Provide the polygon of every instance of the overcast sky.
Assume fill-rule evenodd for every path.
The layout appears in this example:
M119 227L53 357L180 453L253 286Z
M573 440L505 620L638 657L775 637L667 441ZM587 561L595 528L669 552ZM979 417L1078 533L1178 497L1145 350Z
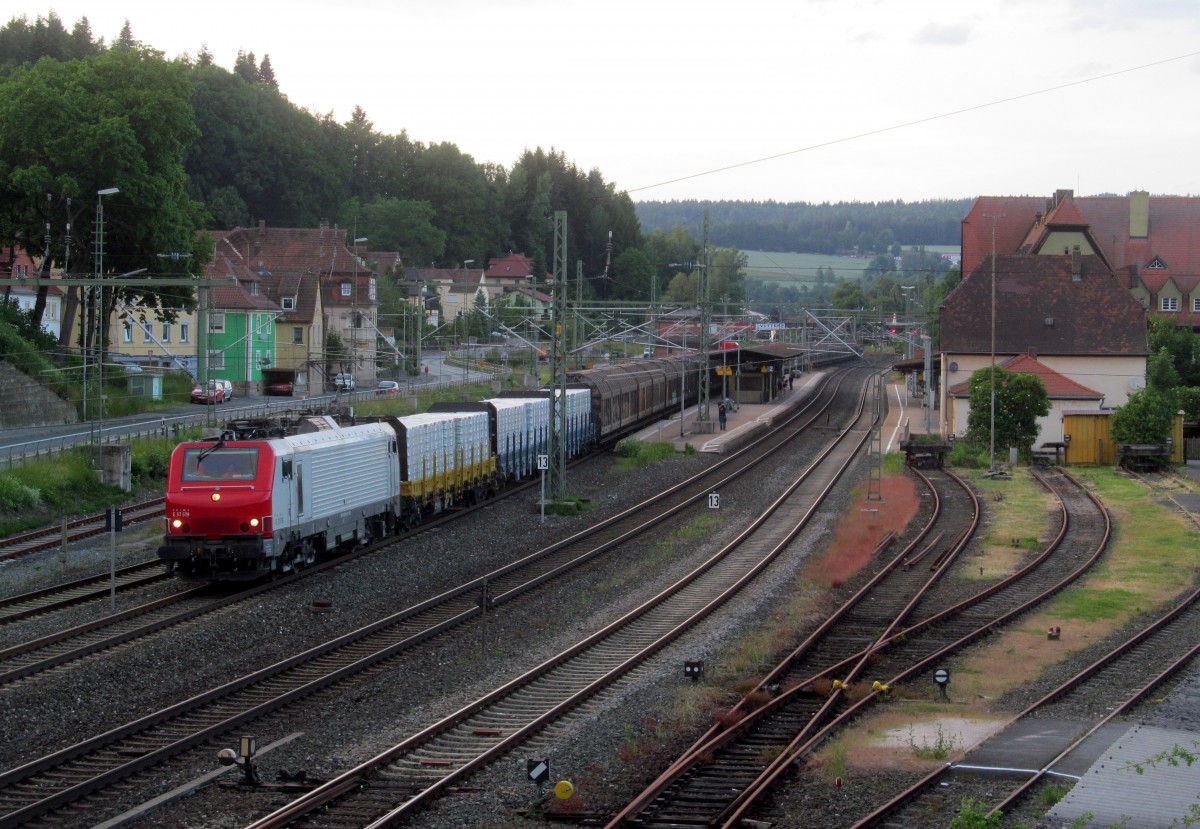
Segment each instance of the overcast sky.
M4 16L58 14L68 29L87 15L94 35L111 43L127 18L137 39L172 58L207 46L218 64L231 69L239 50L270 57L280 89L297 105L342 121L360 104L378 130L428 143L451 142L478 161L511 166L525 148L554 147L583 170L596 169L635 199L876 200L1048 194L1061 187L1088 194L1146 189L1156 194L1200 194L1200 3L1192 0L666 0L369 0L262 2L217 0L186 7L154 0L60 0L39 7L20 0L21 8Z

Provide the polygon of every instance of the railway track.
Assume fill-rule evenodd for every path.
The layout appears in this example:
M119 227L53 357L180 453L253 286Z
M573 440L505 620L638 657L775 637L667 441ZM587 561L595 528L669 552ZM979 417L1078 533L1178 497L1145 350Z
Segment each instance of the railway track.
M115 573L92 575L49 587L14 596L0 598L0 625L12 624L42 614L60 610L90 601L108 597L115 586L116 592L125 592L157 584L170 578L160 560L140 562L117 569Z
M40 528L0 539L0 561L36 552L60 548L63 542L63 528L59 526ZM105 533L105 513L96 513L71 520L66 523L67 545ZM162 518L165 498L159 497L121 508L124 524L133 524Z
M645 826L694 825L732 827L752 817L772 788L830 735L863 713L893 687L912 679L940 661L1054 594L1088 570L1105 548L1111 527L1106 510L1071 479L1057 472L1041 479L1059 498L1062 519L1058 536L1031 562L1011 576L949 607L937 589L926 590L905 611L904 618L861 651L802 679L791 679L776 695L764 694L765 683L740 703L744 715L731 726L705 735L608 824ZM803 675L787 665L791 677Z
M490 502L445 512L398 536L362 547L281 578L228 592L210 585L190 586L170 595L80 624L0 648L0 687L83 658L112 649L215 612L228 610L270 591L287 588L297 581L386 549L420 533L431 531L474 510L485 508ZM109 596L111 588L108 574L88 577L0 601L0 623L14 622ZM116 572L119 593L150 587L174 578L159 560L137 563ZM536 485L531 481L507 489L501 497L509 497Z
M967 762L943 766L853 825L857 829L880 826L901 829L929 826L931 820L952 820L966 798L987 805L987 814L1006 813L1035 794L1036 788L1054 777L1060 764L1104 726L1129 714L1149 696L1156 693L1200 654L1197 632L1200 628L1200 590L1196 590L1147 626L1139 630L1005 723L1006 729L1026 719L1055 719L1064 707L1074 712L1085 707L1097 713L1092 722L1064 741L1055 757L1039 768L998 770L978 767ZM1159 667L1154 673L1143 670L1148 663Z
M827 381L821 393L786 426L677 487L586 532L374 624L137 721L0 775L0 827L39 824L30 821L54 821L53 812L86 808L94 814L104 810L96 799L101 791L133 777L212 738L378 666L438 634L493 610L654 525L650 511L661 519L703 503L716 482L744 474L833 405L845 376Z
M764 569L794 540L870 436L870 414L863 411L861 400L853 421L779 499L752 525L697 570L625 616L533 670L252 825L252 829L277 829L283 827L393 826L476 771L605 690L722 605Z

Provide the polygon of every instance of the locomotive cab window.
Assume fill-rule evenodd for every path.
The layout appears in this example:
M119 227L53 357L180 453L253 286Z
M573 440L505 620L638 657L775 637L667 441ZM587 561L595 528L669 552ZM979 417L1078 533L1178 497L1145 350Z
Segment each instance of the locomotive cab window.
M282 461L281 466L281 475L283 479L291 479L293 475L293 462L290 458Z
M253 481L256 476L259 449L252 447L227 447L219 447L190 448L186 450L181 477L184 482L203 483L234 481Z

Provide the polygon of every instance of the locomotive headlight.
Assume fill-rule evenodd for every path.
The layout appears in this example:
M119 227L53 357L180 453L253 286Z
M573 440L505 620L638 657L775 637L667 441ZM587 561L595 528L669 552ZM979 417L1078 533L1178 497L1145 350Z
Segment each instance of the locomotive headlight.
M221 496L220 492L213 492L210 499L214 502L217 502L221 500Z
M175 518L177 519L172 520L171 525L174 529L178 530L183 527L183 523L181 519Z
M250 527L255 529L259 527L260 523L259 518L252 518L249 522Z

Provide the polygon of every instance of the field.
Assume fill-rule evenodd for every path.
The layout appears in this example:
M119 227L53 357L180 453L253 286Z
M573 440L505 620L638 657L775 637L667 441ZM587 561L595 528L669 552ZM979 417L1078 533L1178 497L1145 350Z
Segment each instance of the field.
M851 279L858 279L874 257L855 257L819 254L780 252L744 251L748 261L746 278L781 283L815 283L817 269L833 270L836 276ZM926 252L937 254L945 252L958 253L958 246L926 246Z

